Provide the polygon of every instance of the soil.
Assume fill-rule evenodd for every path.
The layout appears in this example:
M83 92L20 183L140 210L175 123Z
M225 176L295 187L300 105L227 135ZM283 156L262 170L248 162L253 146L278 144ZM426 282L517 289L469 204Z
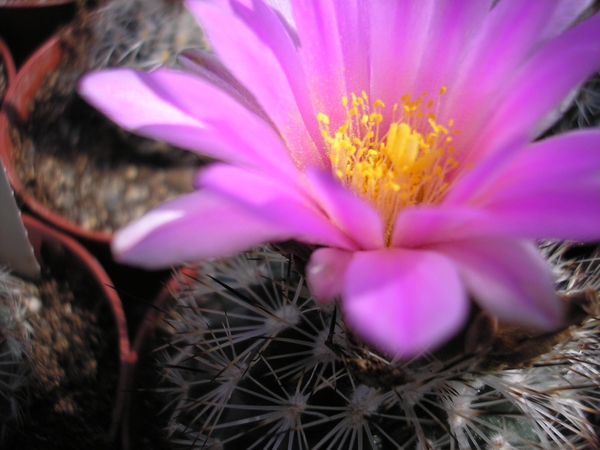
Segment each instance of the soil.
M124 66L147 69L162 65L173 65L180 47L201 47L202 36L199 29L183 32L186 28L177 26L182 20L182 6L177 3L152 1L144 4L148 22L133 20L128 9L83 12L76 23L61 33L63 57L58 67L50 72L31 103L29 116L24 124L13 119L13 139L20 149L15 157L16 171L26 191L50 210L89 230L111 233L158 205L193 189L192 180L197 170L206 160L195 154L158 142L142 138L123 131L82 100L76 93L77 82L83 73L103 67ZM140 40L138 49L133 53L123 42L125 32ZM141 1L131 1L111 8L141 7ZM147 31L153 26L152 35Z
M111 422L118 379L119 365L117 332L109 306L88 276L83 274L66 255L62 254L55 257L50 266L43 274L43 281L37 284L42 305L41 309L27 318L31 328L30 341L26 348L28 371L26 393L29 401L23 409L19 426L13 426L5 437L4 448L27 449L109 449L108 432Z

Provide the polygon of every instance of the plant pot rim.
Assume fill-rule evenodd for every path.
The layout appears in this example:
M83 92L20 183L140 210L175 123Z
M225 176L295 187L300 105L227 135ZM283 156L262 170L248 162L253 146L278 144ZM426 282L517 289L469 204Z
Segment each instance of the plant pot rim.
M0 7L3 8L18 8L41 7L47 7L51 6L64 4L69 3L73 3L74 0L4 0Z
M90 274L95 280L103 296L108 302L115 324L118 340L119 370L112 416L111 426L108 431L110 440L114 441L121 423L122 414L125 403L125 394L122 375L130 364L132 356L128 334L126 318L120 298L117 293L112 282L99 262L79 243L72 238L50 227L31 216L23 213L22 218L34 248L34 252L39 262L44 264L40 253L43 240L48 239L59 244L68 250L75 259L88 269Z
M15 78L16 74L16 70L13 58L10 50L4 40L0 36L0 55L3 61L6 74L7 82L7 93ZM4 98L0 98L0 105L2 102Z
M131 438L131 407L135 391L134 385L137 375L140 356L147 352L147 348L154 335L158 321L160 321L174 300L173 293L180 290L180 285L177 279L178 274L187 272L186 266L175 269L169 278L151 303L141 322L131 343L131 347L129 363L121 374L119 385L123 386L126 396L122 414L121 443L122 450L131 450L133 444Z
M17 115L19 120L25 120L28 114L29 104L41 84L45 81L47 73L59 63L63 52L61 48L59 35L54 35L31 55L17 73L13 81L9 86L0 113L0 158L5 168L10 183L15 192L15 196L21 201L39 218L72 235L86 240L108 244L113 236L105 232L89 230L74 222L68 220L59 214L50 210L32 195L26 192L14 169L14 155L17 151L9 133L11 129L7 112L10 107Z

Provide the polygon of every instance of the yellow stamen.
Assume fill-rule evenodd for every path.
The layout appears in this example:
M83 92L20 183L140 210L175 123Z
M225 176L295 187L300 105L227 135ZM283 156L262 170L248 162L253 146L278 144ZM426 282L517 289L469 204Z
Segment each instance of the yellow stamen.
M453 129L454 121L450 120L444 125L437 123L435 114L432 109L436 103L430 99L424 102L425 93L413 100L409 94L402 96L400 104L394 104L392 108L392 118L385 133L379 128L384 121L384 103L377 99L370 107L367 93L361 92L360 97L351 92L350 98L344 96L341 101L347 112L347 118L341 126L332 132L329 117L321 112L317 116L329 152L333 172L346 187L373 204L379 211L385 223L385 238L388 245L392 234L395 220L401 209L412 205L437 203L443 198L453 177L452 173L460 166L454 155L455 150L451 145L453 139L449 134L458 134L457 130ZM439 90L440 96L446 92L446 86ZM402 117L396 118L396 111L402 112ZM426 113L421 107L427 108Z

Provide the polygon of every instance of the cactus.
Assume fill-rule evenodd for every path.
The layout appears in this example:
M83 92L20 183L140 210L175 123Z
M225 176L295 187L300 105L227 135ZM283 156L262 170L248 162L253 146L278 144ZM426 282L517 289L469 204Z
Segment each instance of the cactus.
M557 290L570 302L570 325L554 333L538 336L505 327L494 328L490 321L475 312L466 332L441 350L408 361L391 358L360 342L345 325L336 304L314 302L302 278L286 258L264 248L229 259L199 265L195 276L181 275L175 305L164 319L165 344L158 348L159 364L166 382L157 389L166 402L169 415L167 435L173 448L217 450L238 449L487 449L574 449L597 448L598 440L595 415L600 403L600 341L598 337L598 289L600 285L600 258L597 251L570 245L543 243L540 248L557 271Z
M587 80L580 89L573 93L574 96L569 98L567 102L562 106L564 110L560 110L561 116L560 120L545 134L547 136L564 132L575 129L598 127L600 124L600 72L596 72L589 80Z
M575 100L575 105L577 109L576 123L579 128L596 127L600 124L600 72L598 72L583 86Z
M179 0L109 0L100 2L99 6L88 11L82 8L71 35L73 39L70 43L79 51L78 57L84 59L88 70L109 67L131 67L143 70L152 70L164 65L177 66L177 57L186 50L206 47L202 32L193 17ZM83 42L75 41L83 36Z
M38 312L41 307L41 300L36 286L11 275L6 269L0 269L0 420L5 426L20 421L28 396L27 387L27 379L29 371L28 354L33 328L28 321L29 316Z

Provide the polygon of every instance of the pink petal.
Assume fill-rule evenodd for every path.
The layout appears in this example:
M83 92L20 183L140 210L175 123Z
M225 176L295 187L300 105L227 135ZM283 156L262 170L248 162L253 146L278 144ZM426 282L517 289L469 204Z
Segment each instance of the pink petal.
M491 215L492 222L495 218L499 222L488 227L491 234L499 227L501 233L534 238L550 238L584 240L594 240L600 238L600 132L594 130L571 133L542 141L525 148L493 166L486 164L475 168L464 181L466 186L457 185L457 191L450 193L443 205L459 204L484 211Z
M372 344L393 355L412 356L426 350L430 350L443 343L458 331L465 322L469 306L463 287L455 267L449 259L435 252L388 249L377 251L355 253L347 269L342 300L342 309L347 324L362 337Z
M595 0L559 0L558 4L554 11L553 17L546 26L543 33L540 35L539 39L541 42L558 35L574 24L590 8L594 1Z
M503 86L499 102L489 102L496 107L492 116L486 119L485 124L471 144L471 160L477 159L487 152L495 149L518 136L524 136L531 140L539 130L538 124L542 121L548 112L559 106L564 99L569 96L573 88L580 84L595 71L600 63L600 16L598 14L579 24L545 45L522 65L509 80L501 79L494 68L495 86Z
M600 130L591 129L568 133L539 141L530 145L514 155L504 167L500 166L497 170L494 182L487 190L492 191L498 191L502 190L519 191L535 189L537 185L551 184L556 185L568 185L585 180L600 180ZM476 203L478 198L484 198L491 194L480 191L473 196L471 202Z
M306 170L306 176L315 192L315 199L323 209L333 224L359 244L361 249L370 250L384 247L383 232L383 224L377 211L352 193L335 180L330 173L314 170Z
M469 291L484 310L501 319L511 323L550 329L559 326L562 318L563 304L554 291L552 277L550 268L533 243L503 239L494 238L459 241L431 246L433 250L443 253L455 263Z
M504 202L497 202L486 207L454 206L424 207L407 209L398 216L390 243L394 247L420 248L439 243L482 237L503 237L537 239L564 239L588 241L596 241L600 236L600 213L596 205L600 205L600 183L585 185L581 185L574 189L568 188L549 189L543 192L524 192L522 198L516 197Z
M442 206L464 206L468 204L474 196L490 185L491 182L496 179L497 173L505 169L516 155L524 152L530 144L529 140L521 138L517 138L498 148L491 154L479 161L474 166L469 169L463 169L453 181L451 188L442 201Z
M525 192L508 197L491 199L485 207L496 220L500 221L503 234L517 235L532 238L563 239L589 241L594 241L600 239L600 180L588 183L579 183L575 186L568 186L562 187L548 186L544 189L539 191Z
M341 48L339 31L336 19L336 2L316 0L299 0L292 3L292 11L300 43L299 51L306 73L306 78L313 103L313 110L317 113L321 112L329 115L333 126L337 127L342 124L345 117L345 112L342 108L341 103L342 96L349 94L345 86L344 63L344 56ZM354 5L355 1L353 0L349 4Z
M260 0L234 0L227 2L188 1L187 5L202 25L217 55L235 76L253 95L284 137L298 165L311 164L326 167L328 163L314 145L314 139L321 140L315 115L312 110L304 77L304 72L295 44L286 27L275 12Z
M343 62L346 93L360 94L363 90L368 92L370 83L370 20L371 0L346 0L333 2L338 33Z
M460 133L455 139L455 146L463 162L473 161L505 144L519 134L531 141L542 130L541 126L548 125L549 114L560 106L580 82L592 73L597 63L588 58L587 66L571 69L567 60L556 63L564 69L548 68L547 59L551 64L554 57L569 58L570 50L557 53L556 49L564 45L546 41L562 32L585 9L587 0L535 0L524 2L517 0L503 0L494 7L481 23L480 30L468 36L464 46L466 54L463 58L456 58L453 73L459 75L456 81L451 76L447 82L448 90L438 112L438 121L443 122L452 119ZM517 90L523 94L534 94L519 105L512 104L517 114L504 117L490 126L491 117L497 115L496 111L516 95ZM591 37L586 38L581 36L571 40L559 37L559 41L570 41L574 54L580 50L575 47L584 48ZM517 115L533 106L541 106L529 120L525 121ZM560 75L555 86L554 71ZM535 75L541 77L532 83L528 84ZM559 84L575 74L564 86ZM544 45L549 46L553 49L544 49ZM520 86L528 85L521 91ZM583 75L577 73L581 68Z
M371 99L381 99L385 104L390 106L398 102L401 96L405 94L420 94L412 91L421 59L426 52L429 26L437 6L435 0L410 0L406 1L388 0L371 1L370 45L371 69Z
M306 277L311 294L318 300L330 300L341 294L344 286L345 274L348 265L354 253L348 251L331 248L320 248L313 252L306 268Z
M473 37L479 30L483 21L490 9L490 1L455 0L438 2L432 12L431 23L426 43L414 87L409 91L415 95L425 91L428 99L436 99L441 86L452 86L454 80L463 73L462 68L463 60L473 41Z
M396 221L392 235L391 246L399 248L419 248L437 243L462 239L484 236L502 235L501 231L502 225L495 222L490 214L483 210L467 207L453 206L451 207L420 207L407 209L401 212Z
M478 24L478 28L467 37L464 47L462 58L456 59L452 77L446 82L448 89L438 115L441 121L454 120L460 135L454 137L456 146L460 153L468 154L473 148L474 144L493 111L506 95L503 89L512 78L517 70L532 53L539 43L539 33L544 29L551 17L558 0L535 0L523 2L516 0L503 0L495 5ZM498 141L492 140L478 142L477 150L482 153L487 152L489 146L495 146ZM468 162L466 155L461 154L461 161Z
M270 174L222 164L214 164L198 174L197 185L219 193L254 214L261 217L267 222L281 229L290 230L296 240L308 243L350 249L356 249L357 245L328 219L310 196L299 188L287 183L285 178L275 173L270 176Z
M308 81L312 95L315 100L314 111L327 113L334 127L340 126L345 118L345 112L340 103L342 96L352 94L360 95L362 91L370 92L371 78L375 72L371 66L371 53L374 47L371 42L372 22L371 11L378 6L377 2L366 0L354 0L327 2L320 2L316 0L302 0L293 4L294 13L301 45L300 50L308 75Z
M269 123L270 119L251 93L240 83L222 63L215 54L207 50L195 49L187 52L178 58L178 62L180 63L187 73L194 74L199 76L226 93L247 109L253 112Z
M221 257L245 250L262 243L287 240L292 237L288 231L278 228L261 217L252 214L232 203L222 196L208 191L199 191L174 200L158 207L116 233L112 242L112 249L116 259L123 263L136 265L151 269L163 268L182 263L216 257Z
M265 0L273 9L277 11L288 24L291 24L293 19L292 16L292 9L290 0Z
M461 77L455 89L460 89L461 100L478 108L477 102L495 97L498 91L522 64L539 46L540 33L548 25L559 2L558 0L502 0L496 4L481 23L481 27L468 44L469 52L462 64L459 73ZM480 106L489 108L490 102Z
M267 167L288 173L292 176L297 172L282 141L270 125L238 103L225 93L201 78L160 68L152 73L137 72L126 69L114 69L87 75L81 80L79 92L85 99L127 130L152 138L197 151L208 156L234 163L255 167Z
M506 154L506 158L500 153L493 155L494 165L485 161L459 183L439 207L424 207L405 210L399 216L394 230L392 246L424 247L438 249L455 248L453 255L457 255L464 244L461 240L467 241L465 255L471 255L473 268L480 266L491 274L493 267L486 268L480 260L498 249L499 271L511 261L511 256L533 266L531 276L539 278L537 284L530 280L532 289L539 291L534 298L542 298L543 284L543 269L534 270L537 258L522 256L528 252L506 241L506 237L549 238L597 240L600 236L600 133L596 131L583 131L545 140ZM472 239L479 246L484 241L486 248L468 249ZM520 295L509 283L506 289L511 289L514 302ZM520 284L517 274L507 273L505 277L515 277L514 287ZM507 246L504 254L496 247L496 243ZM549 324L552 317L551 311L543 316ZM501 275L493 275L500 281Z

